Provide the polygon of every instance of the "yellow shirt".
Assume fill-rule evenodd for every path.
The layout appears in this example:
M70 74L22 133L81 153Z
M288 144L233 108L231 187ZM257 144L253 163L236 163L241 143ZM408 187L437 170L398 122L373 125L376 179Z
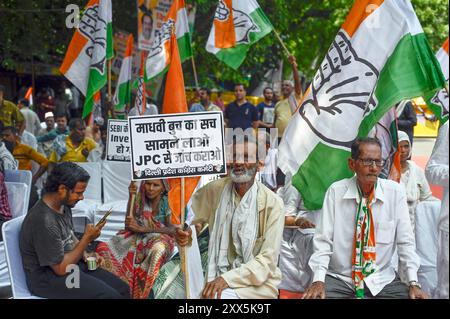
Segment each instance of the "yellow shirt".
M17 144L13 151L13 156L19 163L18 170L32 170L32 165L31 161L35 161L37 163L41 166L46 167L48 166L49 162L42 154L37 152L31 147L25 144L17 143Z
M294 91L289 98L284 99L276 104L275 109L275 118L276 116L275 126L278 130L278 135L281 139L287 126L290 120L298 105L299 101L301 97L297 96Z
M70 136L66 136L66 144L67 152L60 158L59 162L87 162L87 158L82 153L82 151L85 147L89 152L93 150L97 145L95 141L89 138L85 138L80 144L77 148L74 147L70 138ZM56 151L51 152L49 160L54 163L58 162Z
M11 102L4 100L3 101L3 105L0 105L0 121L2 121L5 127L8 126L12 126L17 127L18 123L22 123L24 121L24 117L23 115L15 104Z

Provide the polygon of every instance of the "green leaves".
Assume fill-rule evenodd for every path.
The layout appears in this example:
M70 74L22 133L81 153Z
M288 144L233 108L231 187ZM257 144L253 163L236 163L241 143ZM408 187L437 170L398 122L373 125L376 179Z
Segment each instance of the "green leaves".
M19 63L30 62L33 55L35 62L50 64L57 66L61 63L74 31L65 27L67 0L1 0L0 5L0 66L13 70ZM259 4L283 39L291 53L296 56L300 70L308 79L312 77L355 0L258 0ZM217 0L185 0L198 6L193 41L196 64L201 84L213 87L235 82L243 82L250 85L250 91L262 81L267 71L277 66L282 58L287 65L287 59L275 35L271 33L252 47L245 62L237 72L228 67L206 51L205 46L212 24ZM438 50L448 35L448 0L411 0L434 51ZM137 17L135 0L113 0L113 31L121 30L137 34ZM194 78L190 61L186 61L183 66L186 84L194 87ZM81 10L86 4L88 0L71 0L70 4L79 5Z

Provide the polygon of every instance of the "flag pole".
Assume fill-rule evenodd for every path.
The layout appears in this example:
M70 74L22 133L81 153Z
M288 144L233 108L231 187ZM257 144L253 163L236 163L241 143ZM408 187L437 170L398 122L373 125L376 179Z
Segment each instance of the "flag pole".
M111 80L112 74L112 59L111 59L109 60L108 61L108 102L111 102L112 100L112 83L111 85L112 79Z
M181 267L184 277L185 287L186 299L190 299L189 280L189 278L187 270L187 260L186 247L180 247ZM181 176L181 224L184 229L185 219L185 178Z
M193 69L195 84L198 91L199 88L199 84L197 72L196 66L194 58L194 55L192 55L191 60Z
M275 29L273 30L277 38L285 51L288 56L291 56L292 55L287 48L285 44L277 31Z

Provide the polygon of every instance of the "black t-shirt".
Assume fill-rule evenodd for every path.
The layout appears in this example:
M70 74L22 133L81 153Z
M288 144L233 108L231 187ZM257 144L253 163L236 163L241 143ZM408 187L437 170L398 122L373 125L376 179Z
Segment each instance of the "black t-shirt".
M20 235L20 248L24 269L28 280L32 276L37 276L49 270L51 265L55 265L61 263L65 254L73 249L76 243L76 238L74 234L71 209L64 206L64 214L60 214L52 209L41 200L28 212L28 213L23 223Z

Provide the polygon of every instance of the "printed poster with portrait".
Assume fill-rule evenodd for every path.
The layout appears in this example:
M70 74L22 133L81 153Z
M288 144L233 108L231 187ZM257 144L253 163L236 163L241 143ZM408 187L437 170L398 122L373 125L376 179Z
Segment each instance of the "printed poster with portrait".
M164 19L171 7L173 0L137 0L138 22L138 46L140 50L149 51L151 50L152 42L152 38L153 34L156 29L160 28L163 23Z

